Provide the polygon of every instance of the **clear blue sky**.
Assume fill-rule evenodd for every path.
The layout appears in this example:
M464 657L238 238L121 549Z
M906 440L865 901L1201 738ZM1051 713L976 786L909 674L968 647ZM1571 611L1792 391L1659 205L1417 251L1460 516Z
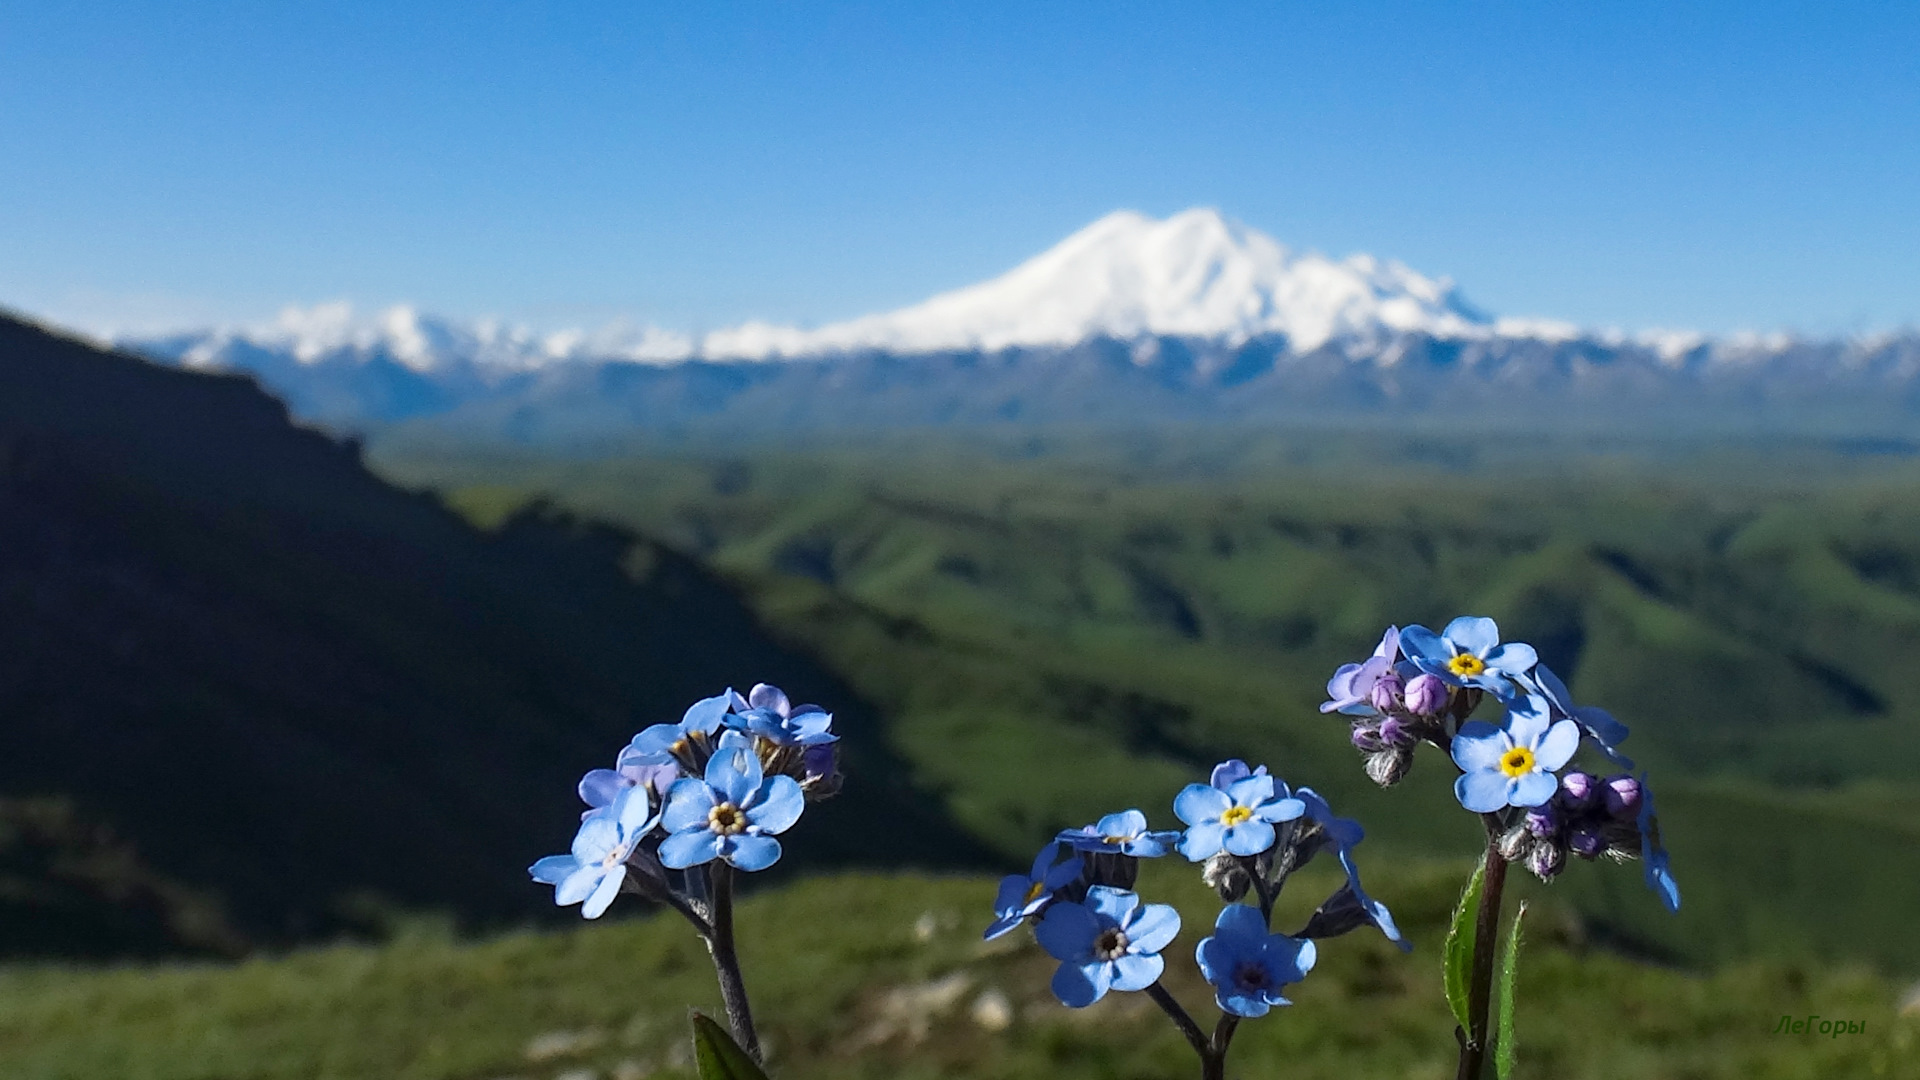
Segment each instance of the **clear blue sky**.
M493 313L549 326L625 315L688 331L755 317L812 323L894 306L997 273L1107 211L1212 205L1299 248L1380 254L1456 280L1482 308L1603 325L1856 331L1920 323L1920 4L1609 3L899 4L118 3L75 5L0 0L0 303L69 319L154 322L263 317L288 302L412 303L457 316Z

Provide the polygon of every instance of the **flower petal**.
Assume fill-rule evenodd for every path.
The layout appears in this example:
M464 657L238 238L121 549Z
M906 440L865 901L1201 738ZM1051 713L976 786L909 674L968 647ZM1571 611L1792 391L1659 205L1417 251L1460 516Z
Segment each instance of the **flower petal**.
M1551 772L1535 771L1513 780L1508 798L1509 805L1519 807L1535 807L1546 803L1558 789L1558 780Z
M1059 960L1071 962L1083 959L1090 955L1092 943L1102 928L1102 922L1083 904L1062 902L1052 905L1035 930L1036 940L1049 955Z
M1461 725L1451 744L1451 755L1456 765L1468 773L1497 768L1500 757L1511 747L1502 729L1483 721L1469 721Z
M1537 751L1538 740L1548 731L1551 724L1550 707L1546 699L1538 695L1524 695L1506 703L1507 714L1503 726L1514 746L1526 746Z
M598 863L620 843L620 831L618 826L606 811L597 811L582 821L571 848L572 855L581 863Z
M1140 903L1140 896L1132 891L1104 885L1094 885L1089 889L1084 905L1100 919L1103 924L1124 925Z
M534 881L550 885L556 885L576 870L580 865L577 859L570 855L556 855L542 858L530 867L529 872Z
M1271 823L1281 823L1294 820L1304 815L1306 811L1306 805L1301 799L1288 797L1270 801L1259 807L1256 813L1259 819Z
M705 827L710 812L717 803L713 791L704 780L682 777L669 788L661 822L662 827L671 833L679 833L695 827Z
M1229 827L1225 830L1222 847L1231 854L1245 856L1256 855L1272 847L1276 838L1274 826L1257 817L1248 821Z
M1214 822L1234 804L1226 792L1206 784L1188 784L1174 799L1174 809L1177 817L1188 826L1197 826L1205 822Z
M753 687L746 698L751 709L767 709L785 718L792 712L789 698L780 689L769 684L761 683Z
M750 872L763 870L777 862L781 854L781 847L778 841L770 836L744 834L733 837L729 849L723 853L723 858L738 869Z
M672 834L661 843L658 854L661 864L670 869L684 869L709 862L718 855L720 838L709 829L699 828Z
M1103 816L1094 826L1097 833L1103 836L1122 837L1133 837L1145 832L1147 828L1147 821L1144 814L1136 808Z
M1076 1008L1084 1007L1092 1004L1104 996L1110 983L1110 972L1106 963L1082 965L1071 963L1063 963L1052 978L1051 987L1057 998L1066 1006Z
M782 833L792 826L800 817L805 807L804 797L797 782L790 777L782 775L769 778L754 795L746 810L748 821L762 832L771 835Z
M610 805L623 789L629 786L629 782L617 772L607 769L594 769L585 774L576 788L582 801L591 807L602 808Z
M642 786L634 785L627 788L616 797L611 808L612 817L622 828L627 839L651 826L651 808L648 790Z
M1158 980L1164 969L1164 959L1157 955L1126 954L1116 958L1111 964L1112 971L1111 988L1122 991L1140 991Z
M1510 786L1505 776L1494 770L1483 769L1467 772L1457 779L1455 785L1456 797L1463 807L1473 812L1484 813L1492 812L1508 805L1508 794Z
M681 726L685 732L710 733L721 727L723 719L731 704L731 690L720 695L700 700L689 707L683 716Z
M762 770L756 755L750 752L732 753L717 751L707 765L705 772L705 781L728 802L741 807L760 786L763 778Z
M1511 642L1500 645L1489 652L1484 658L1488 668L1513 676L1523 675L1537 664L1537 652L1532 646L1519 642Z
M589 919L596 919L605 912L619 892L626 875L626 867L617 865L608 872L598 886L583 902L582 916Z
M1235 804L1252 807L1274 798L1274 779L1271 775L1256 773L1235 781L1227 787L1226 791Z
M1168 904L1145 904L1140 907L1129 923L1123 923L1123 929L1129 940L1130 951L1142 954L1159 953L1178 935L1181 924L1177 911Z
M596 863L581 866L556 886L554 902L558 906L566 906L582 902L599 886L606 873L605 869Z
M1180 853L1193 862L1201 862L1221 850L1224 840L1225 827L1216 820L1208 820L1188 828L1177 846Z
M1215 937L1222 939L1222 948L1232 947L1235 942L1259 941L1268 935L1267 926L1258 909L1246 904L1235 903L1224 907L1215 922Z
M1443 632L1443 636L1461 651L1486 659L1491 651L1500 643L1498 628L1494 620L1484 617L1461 616L1451 621Z
M1402 628L1399 640L1400 647L1409 659L1429 658L1443 661L1451 657L1452 651L1441 637L1425 627L1417 624Z
M1536 745L1534 751L1538 767L1549 772L1556 771L1566 764L1578 748L1580 736L1579 724L1571 720L1561 720L1552 725Z

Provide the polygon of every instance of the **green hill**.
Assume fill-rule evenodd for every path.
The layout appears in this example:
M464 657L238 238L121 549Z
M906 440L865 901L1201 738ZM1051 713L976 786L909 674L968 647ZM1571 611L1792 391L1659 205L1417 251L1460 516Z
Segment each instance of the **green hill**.
M477 922L519 921L551 909L521 868L570 839L578 774L604 764L633 731L725 686L769 680L834 707L861 782L819 816L821 838L804 846L818 863L875 861L871 848L831 825L838 814L875 823L876 834L937 837L940 862L964 861L977 850L911 787L878 733L879 715L817 661L773 641L730 588L674 551L534 506L483 534L432 500L395 489L365 471L356 446L289 424L284 409L245 379L167 370L0 318L0 953L116 956L184 950L217 952L383 924L396 908L441 910Z
M1461 611L1496 616L1508 636L1533 641L1583 700L1606 706L1634 727L1627 750L1652 772L1687 906L1670 919L1629 870L1574 874L1560 889L1585 912L1591 933L1648 956L1695 962L1758 955L1859 958L1898 971L1920 971L1920 708L1912 661L1920 645L1920 471L1908 458L1865 458L1848 446L1632 447L1400 437L1158 431L1127 439L1031 434L973 441L883 438L869 444L689 447L590 459L384 445L381 468L409 483L441 485L470 517L494 521L537 494L661 539L737 580L778 633L809 644L890 716L892 742L958 821L1017 865L1048 831L1134 804L1166 819L1166 798L1199 769L1227 754L1262 759L1364 820L1379 845L1411 854L1470 853L1477 834L1451 801L1449 766L1428 756L1400 789L1382 793L1364 779L1340 723L1315 712L1325 678L1339 662L1365 655L1387 622L1440 624Z

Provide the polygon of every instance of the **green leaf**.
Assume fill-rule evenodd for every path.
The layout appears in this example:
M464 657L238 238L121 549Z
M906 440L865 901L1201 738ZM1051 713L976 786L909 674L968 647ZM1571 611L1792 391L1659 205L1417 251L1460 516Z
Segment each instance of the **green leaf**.
M1473 960L1475 925L1484 883L1485 861L1484 856L1470 878L1455 910L1444 948L1444 984L1447 1000L1462 1032L1468 1031L1468 997Z
M1511 923L1505 951L1498 974L1495 988L1496 1032L1494 1038L1494 1062L1497 1080L1509 1080L1515 1063L1514 1012L1517 957L1521 942L1521 927L1527 904L1521 902Z
M703 1080L767 1080L766 1074L720 1025L695 1010L691 1015L692 1034L695 1060L699 1077Z

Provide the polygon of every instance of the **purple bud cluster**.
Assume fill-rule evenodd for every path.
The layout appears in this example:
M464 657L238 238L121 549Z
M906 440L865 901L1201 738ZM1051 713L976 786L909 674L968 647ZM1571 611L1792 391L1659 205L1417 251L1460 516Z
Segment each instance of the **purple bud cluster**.
M1640 856L1641 844L1639 818L1643 794L1638 779L1624 774L1603 778L1572 769L1561 776L1559 788L1550 801L1527 810L1500 838L1501 854L1509 860L1519 862L1543 881L1550 881L1564 869L1569 854L1589 860L1605 855L1622 861Z
M1369 691L1366 702L1373 712L1354 717L1350 738L1355 748L1368 755L1365 767L1369 777L1382 786L1391 786L1404 777L1411 766L1415 746L1423 740L1432 741L1444 737L1444 714L1450 702L1449 688L1441 679L1426 673L1415 674L1410 680L1397 670L1382 672Z

